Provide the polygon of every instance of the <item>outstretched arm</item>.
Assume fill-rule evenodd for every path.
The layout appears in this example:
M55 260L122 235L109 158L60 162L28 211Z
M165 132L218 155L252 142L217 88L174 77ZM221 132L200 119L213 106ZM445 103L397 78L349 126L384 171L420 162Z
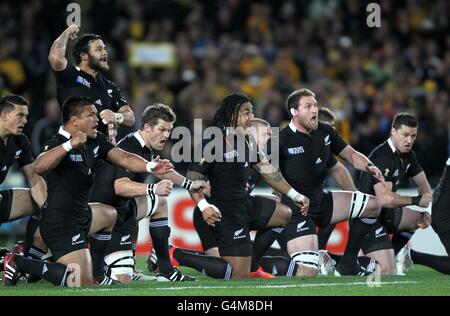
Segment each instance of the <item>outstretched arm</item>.
M205 198L205 194L204 190L197 192L189 192L196 205L197 205L202 213L203 218L207 224L214 227L216 222L220 221L221 213L219 209L214 205L207 202ZM204 180L205 176L199 172L193 171L187 171L186 177L194 181L199 180Z
M342 163L338 161L334 166L329 169L330 176L331 176L342 190L352 191L356 191L356 188L351 176L348 170Z
M268 161L264 160L253 166L253 167L257 172L261 174L265 182L277 191L282 193L286 195L292 199L296 203L300 210L302 214L306 215L309 205L309 199L296 191L289 184L284 178L280 171L274 167L273 167Z
M45 182L43 178L34 172L34 163L23 166L22 169L24 175L28 182L30 186L30 191L32 198L37 205L41 209L45 202L47 198L47 187Z
M161 160L158 156L150 162L139 156L135 154L130 153L121 149L117 147L113 147L108 153L107 156L107 160L110 162L133 172L143 173L146 172L151 173L157 176L167 173L173 170L173 166L168 160L164 159Z
M425 172L422 171L412 178L418 188L419 194L426 194L424 193L432 194L431 186L430 185L426 177Z
M359 152L355 150L349 145L348 145L338 154L343 158L349 163L356 169L367 172L371 173L374 177L384 185L385 180L381 172L366 156Z
M99 114L104 124L114 124L115 126L119 125L123 125L127 127L131 127L134 125L135 121L135 115L130 106L126 105L125 105L121 107L120 108L117 113L114 112L108 109L102 110Z
M159 196L168 196L171 194L173 185L170 180L163 180L155 184L141 183L133 181L130 178L124 177L114 180L114 186L115 194L124 197L134 197L149 194L152 192Z
M34 165L34 171L39 175L43 175L56 168L69 151L78 147L83 144L87 141L87 134L80 131L78 131L71 139L62 144L40 154L37 158Z

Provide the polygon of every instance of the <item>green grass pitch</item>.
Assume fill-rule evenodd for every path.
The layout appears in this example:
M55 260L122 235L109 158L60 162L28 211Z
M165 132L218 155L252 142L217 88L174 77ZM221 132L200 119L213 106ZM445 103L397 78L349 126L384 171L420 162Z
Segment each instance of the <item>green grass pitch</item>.
M139 296L276 296L317 296L321 295L334 296L376 296L397 295L404 296L427 295L450 295L450 276L446 276L424 266L416 265L405 277L394 277L382 276L378 283L368 283L366 277L347 277L321 276L310 278L292 278L280 277L268 280L260 279L251 279L232 281L214 280L188 268L181 268L182 271L190 275L198 277L198 282L178 283L162 283L154 281L136 282L129 284L110 286L96 286L85 288L64 288L56 287L44 281L33 284L26 284L22 281L15 287L0 287L0 296ZM145 270L145 259L141 257L138 261L138 268Z

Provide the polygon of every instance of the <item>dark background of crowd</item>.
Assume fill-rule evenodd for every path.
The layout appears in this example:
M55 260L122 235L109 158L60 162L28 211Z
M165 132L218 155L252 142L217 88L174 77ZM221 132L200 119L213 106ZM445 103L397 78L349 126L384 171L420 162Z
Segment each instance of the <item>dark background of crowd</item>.
M178 117L177 125L192 128L192 120L197 117L209 122L214 114L217 102L231 91L242 91L252 98L256 116L265 118L274 126L284 127L289 119L284 107L284 100L295 88L308 87L317 93L319 105L330 107L337 115L339 131L352 146L366 154L388 137L392 119L397 112L408 111L416 114L420 121L420 130L414 149L432 184L436 181L450 152L450 108L449 104L450 64L449 2L445 0L427 1L374 1L381 5L381 28L369 28L366 24L368 1L352 0L283 1L207 0L201 1L171 0L127 1L100 0L90 1L1 0L0 8L0 94L19 93L31 100L29 123L25 133L33 140L34 152L58 128L60 114L55 100L56 86L47 58L51 44L66 27L66 7L69 2L79 3L82 11L81 33L97 33L103 36L109 52L110 76L124 93L138 118L143 109L154 102L161 102L172 106ZM172 67L132 67L129 62L129 45L133 41L151 43L171 42L175 47L176 64ZM167 145L166 156L170 149Z

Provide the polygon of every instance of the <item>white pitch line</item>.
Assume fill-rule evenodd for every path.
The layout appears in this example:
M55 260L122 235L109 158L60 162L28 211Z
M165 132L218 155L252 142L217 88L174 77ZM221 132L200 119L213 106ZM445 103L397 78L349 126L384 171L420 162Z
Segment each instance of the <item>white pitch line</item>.
M317 287L344 286L348 286L367 285L367 282L353 282L349 283L322 283L300 284L272 285L256 286L245 286L247 285L241 286L196 286L178 287L156 288L151 289L158 290L174 290L197 289L240 289L263 288L261 289L268 288L266 289L275 288L298 288ZM382 285L400 284L419 283L415 281L395 281L393 282L381 282L377 284Z
M65 289L65 291L83 292L84 291L88 292L93 291L101 291L105 292L114 291L121 291L142 290L140 289L151 290L167 291L176 290L184 290L191 289L195 290L214 289L247 289L258 288L262 289L283 288L297 288L320 287L343 286L350 286L367 285L367 282L353 282L349 283L321 283L299 284L262 285L254 286L249 285L237 286L206 286L164 287L160 287L156 288L152 287L146 288L121 288L120 286L117 288L86 288L88 289L77 288ZM416 281L394 281L392 282L381 282L376 284L382 286L382 285L405 284L412 284L419 283Z

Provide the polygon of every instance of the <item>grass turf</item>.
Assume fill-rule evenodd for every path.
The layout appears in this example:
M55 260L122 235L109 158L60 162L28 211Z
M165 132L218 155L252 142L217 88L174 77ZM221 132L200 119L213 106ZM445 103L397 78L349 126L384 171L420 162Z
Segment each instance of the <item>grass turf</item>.
M44 281L33 284L28 284L21 282L15 287L0 287L0 296L261 296L317 296L321 295L334 296L375 296L398 295L402 296L441 295L450 295L450 276L446 276L424 266L416 265L405 277L381 276L380 283L367 285L367 277L347 277L321 276L313 278L292 278L280 277L273 279L252 279L229 281L211 279L189 268L180 268L184 273L198 277L199 282L175 283L162 283L154 281L134 282L129 284L110 286L95 286L84 288L64 288L56 287ZM145 258L138 258L138 268L147 271L145 265Z

